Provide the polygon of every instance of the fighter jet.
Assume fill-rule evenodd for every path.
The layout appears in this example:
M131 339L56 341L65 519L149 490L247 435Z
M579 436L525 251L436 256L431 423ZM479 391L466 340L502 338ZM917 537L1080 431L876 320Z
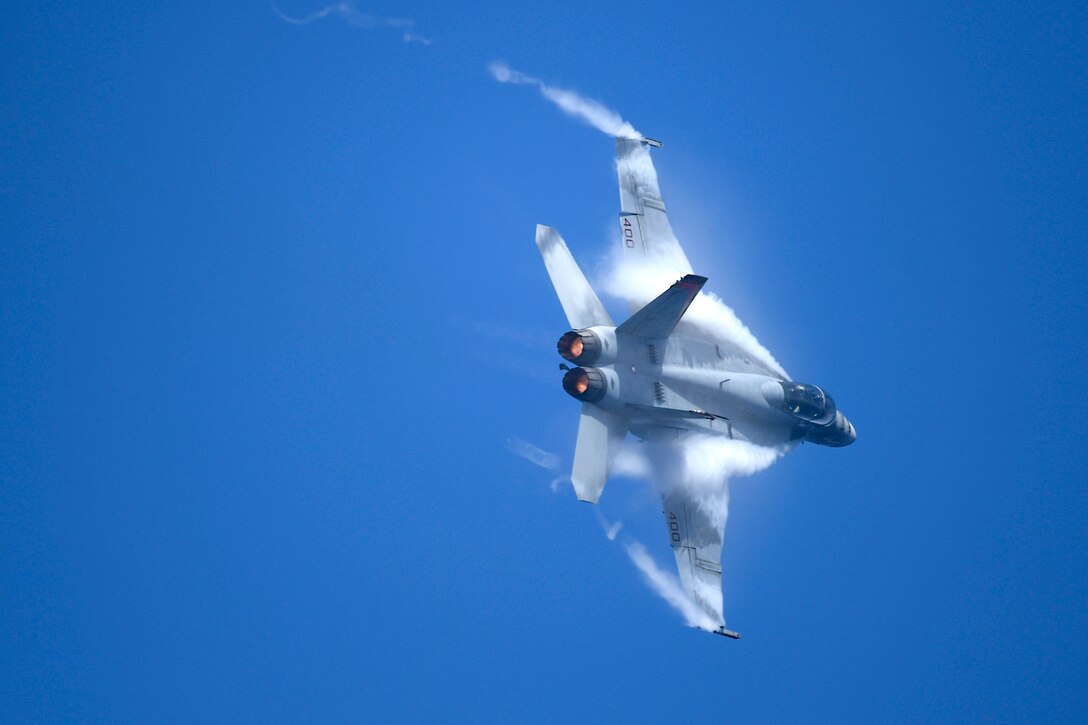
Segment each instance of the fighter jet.
M628 433L646 442L683 440L687 436L720 436L786 452L802 441L835 448L855 442L856 430L826 391L816 385L794 381L741 325L715 325L713 320L684 317L708 279L694 273L670 226L649 151L662 144L651 139L617 138L616 161L620 190L619 237L625 260L646 279L668 275L677 280L645 305L632 305L631 316L617 327L555 228L538 224L535 240L571 329L557 340L558 355L577 367L563 365L562 389L582 404L571 478L578 500L596 504L602 494L613 461ZM717 627L709 631L737 640L739 633L725 628L721 602L721 551L725 519L705 510L683 486L661 493L667 533L676 559L681 586ZM659 290L646 290L646 299Z

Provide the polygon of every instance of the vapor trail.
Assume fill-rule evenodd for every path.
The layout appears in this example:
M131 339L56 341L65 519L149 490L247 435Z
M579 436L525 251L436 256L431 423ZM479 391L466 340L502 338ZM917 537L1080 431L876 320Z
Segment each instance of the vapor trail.
M711 632L718 626L684 590L676 576L660 569L639 541L633 540L624 544L624 549L632 561L642 573L647 584L682 615L689 626L698 627ZM604 517L599 508L595 508L594 512L603 532L609 541L615 541L623 526L622 519L611 523Z
M623 527L622 519L610 523L600 512L600 508L595 508L594 511L602 529L609 541L614 541Z
M385 28L404 29L402 39L405 43L416 42L426 45L431 45L431 41L426 37L408 31L415 26L411 18L381 16L361 11L351 2L346 1L330 4L314 12L302 17L292 17L283 12L274 0L271 5L275 13L281 20L296 25L306 25L331 16L336 17L360 29Z
M681 614L688 625L709 631L713 631L718 627L718 623L692 600L682 588L677 577L659 568L640 542L636 541L626 545L625 549L632 561L644 576L646 583L669 604Z
M616 112L595 100L586 98L572 90L557 88L546 84L541 80L513 69L501 61L494 61L489 66L489 70L494 78L501 83L536 86L544 97L556 105L567 114L580 119L612 137L641 138L640 134Z
M548 471L556 471L559 467L559 460L557 456L538 447L522 439L514 437L507 440L507 447L510 452Z
M687 259L672 259L663 254L651 259L632 259L614 245L608 264L604 271L602 285L605 292L629 303L635 309L640 308L670 286L679 278L691 271L690 265L681 265ZM735 312L714 293L702 290L683 317L683 322L697 327L719 339L723 338L733 343L755 361L786 379L791 378L778 361L738 317Z
M525 440L516 437L512 437L507 440L507 450L537 466L554 474L560 472L561 464L559 457ZM550 490L554 493L558 493L562 485L571 483L569 474L563 473L558 475L554 475L549 485Z
M629 469L648 471L646 477L667 503L674 495L695 506L688 514L693 524L700 518L700 525L693 527L693 532L713 532L713 536L688 540L687 544L694 546L720 560L720 546L728 516L729 482L732 477L749 475L769 467L786 451L780 449L706 434L690 433L680 439L646 442L628 455L645 459L641 465L629 465ZM689 625L711 631L725 624L720 576L707 574L690 574L682 581L660 570L642 547L628 546L627 553L644 575L651 588L682 614Z

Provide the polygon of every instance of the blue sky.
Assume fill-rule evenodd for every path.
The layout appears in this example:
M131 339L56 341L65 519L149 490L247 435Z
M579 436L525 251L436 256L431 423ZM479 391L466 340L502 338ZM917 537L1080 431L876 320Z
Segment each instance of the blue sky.
M568 721L734 720L1080 721L1088 714L1085 451L1080 378L1086 358L1087 19L1082 4L765 5L510 3L355 5L382 18L409 18L431 45L403 41L404 26L354 24L340 12L301 26L283 21L267 3L148 3L123 9L110 4L20 4L5 8L0 30L0 716L5 721L377 720ZM618 204L609 139L551 107L530 88L498 85L486 70L493 59L602 101L666 146L654 155L673 225L695 267L795 377L827 387L860 431L858 444L840 451L804 445L764 473L734 483L724 557L726 621L745 635L738 643L685 628L569 490L550 491L551 475L507 451L510 438L528 440L569 463L578 409L560 389L554 341L567 327L533 243L534 223L556 225L591 273L602 261ZM600 511L669 564L658 503L644 485L617 479L606 489ZM323 6L284 1L282 13L301 19Z

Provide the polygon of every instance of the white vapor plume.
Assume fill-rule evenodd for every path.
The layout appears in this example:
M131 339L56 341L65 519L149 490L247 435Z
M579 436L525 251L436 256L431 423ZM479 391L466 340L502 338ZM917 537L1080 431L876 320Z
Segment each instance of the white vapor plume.
M595 508L594 510L601 527L609 541L614 541L623 526L622 520L618 520L612 523L608 522L600 512L600 508Z
M748 475L770 467L786 450L705 434L692 433L680 439L646 442L637 452L647 460L642 467L651 471L650 479L667 503L676 496L696 508L689 511L688 544L705 548L720 557L720 545L728 515L729 481L731 477ZM689 624L711 631L725 624L720 578L696 573L676 579L659 570L643 549L628 547L628 555L645 576L652 589L678 610Z
M595 100L586 98L572 90L558 88L545 84L542 80L525 74L511 68L503 62L495 61L489 65L489 71L496 80L502 83L536 86L542 95L569 115L580 119L610 136L629 138L642 138L640 134L616 112Z
M748 475L770 467L786 450L712 435L692 433L680 439L647 442L637 447L626 447L626 473L649 479L659 491L669 508L669 501L677 497L690 505L688 543L720 557L720 545L728 515L729 481L730 477ZM694 573L678 578L661 570L641 545L636 542L626 546L627 554L643 574L650 587L678 611L689 625L712 631L725 624L720 577Z
M556 473L560 470L561 464L559 457L529 442L517 437L507 438L507 450L516 455L545 470ZM554 476L549 485L550 490L554 493L558 493L562 485L570 483L570 477L567 473Z
M559 460L557 456L540 448L529 442L516 437L508 439L507 447L510 452L548 471L556 471L559 467Z
M651 475L651 466L640 446L629 440L620 448L613 460L610 470L610 475L617 475L641 479L649 479Z
M433 42L426 37L409 31L415 25L411 18L387 17L361 11L351 2L345 1L327 5L320 9L302 17L292 17L283 12L275 1L271 4L275 13L282 21L297 25L306 25L331 16L337 17L355 27L364 29L383 28L404 29L402 40L407 43L416 42L429 46Z
M785 453L783 449L712 435L693 433L682 439L668 442L654 442L647 444L646 449L655 482L664 496L678 489L682 490L686 498L694 501L701 512L719 532L723 532L728 514L728 484L730 477L751 475L767 468Z
M677 279L690 272L690 266L659 258L632 259L615 246L601 285L607 293L629 302L639 309L673 284ZM703 290L693 301L682 320L715 336L733 341L757 362L786 379L790 377L775 358L757 339L729 306L713 293Z
M670 286L679 278L694 271L677 239L667 224L658 229L653 247L646 256L627 254L621 244L613 244L603 280L603 287L606 292L628 302L635 308L640 308ZM790 378L772 355L719 297L705 290L697 296L684 316L683 322L712 334L715 338L728 340L762 366L784 378ZM660 193L657 175L648 149L644 147L631 152L622 158L620 171L633 179L640 195L655 197Z
M641 543L634 540L624 544L625 551L636 566L642 573L648 585L680 613L685 619L688 625L710 631L715 630L719 623L714 622L714 617L706 613L684 590L677 576L660 569ZM594 509L597 519L608 540L615 541L623 526L621 519L611 523L601 514L599 509Z
M649 555L642 544L636 541L626 545L626 551L632 561L643 574L648 585L683 616L688 625L709 631L714 631L720 625L712 616L708 614L685 592L676 576L659 568L656 563Z

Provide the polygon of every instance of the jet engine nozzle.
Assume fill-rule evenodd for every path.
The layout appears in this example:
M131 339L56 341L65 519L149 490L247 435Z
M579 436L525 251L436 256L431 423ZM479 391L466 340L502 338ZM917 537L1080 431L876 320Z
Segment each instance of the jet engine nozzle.
M559 338L556 347L562 357L571 361L575 365L592 365L601 360L602 356L609 358L614 357L616 346L615 341L616 333L608 329L595 328L587 330L572 330Z
M608 382L603 372L596 368L583 368L579 367L570 370L564 375L562 383L565 391L574 398L583 402L596 403L603 399L607 391Z

